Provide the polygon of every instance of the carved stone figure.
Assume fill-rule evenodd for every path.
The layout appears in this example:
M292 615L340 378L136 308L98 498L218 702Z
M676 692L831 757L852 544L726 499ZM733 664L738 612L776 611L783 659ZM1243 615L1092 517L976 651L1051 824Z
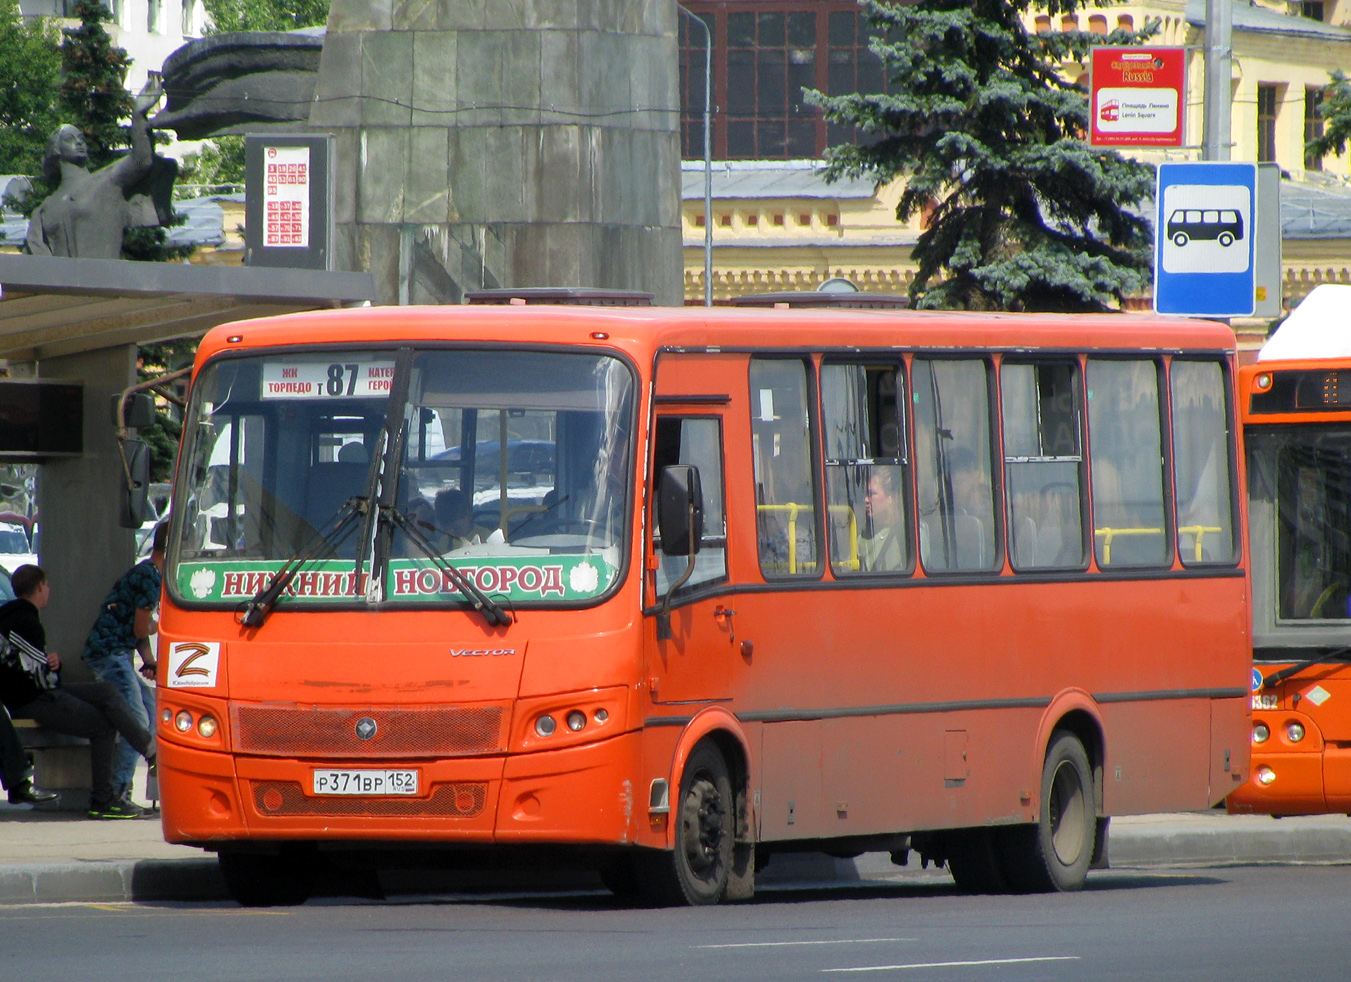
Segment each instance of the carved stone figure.
M147 116L162 95L159 78L154 75L136 99L131 123L131 151L98 171L89 171L87 147L79 128L69 124L61 125L49 139L42 173L50 180L59 180L58 188L31 213L26 243L27 252L34 255L108 259L120 258L125 228L166 224L172 215L170 195L178 163L154 154Z

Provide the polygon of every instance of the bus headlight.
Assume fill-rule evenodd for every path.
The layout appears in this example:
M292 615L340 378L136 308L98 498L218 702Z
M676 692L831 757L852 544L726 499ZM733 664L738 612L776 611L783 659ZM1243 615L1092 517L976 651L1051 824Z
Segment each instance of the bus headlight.
M1290 722L1287 727L1287 736L1291 743L1295 743L1299 742L1305 737L1305 729L1301 723L1297 722Z
M552 735L556 729L556 722L552 716L548 715L542 715L536 719L535 730L538 735L542 737L547 737Z
M186 733L191 730L193 723L192 715L187 710L181 710L175 717L174 723L177 730L181 732Z
M579 710L571 710L566 717L566 723L570 731L577 732L583 729L587 723L587 715Z
M1256 776L1257 782L1264 787L1272 784L1276 777L1275 773L1270 767L1263 765L1257 769Z
M1264 743L1269 739L1270 733L1268 726L1263 723L1256 723L1253 728L1253 734L1252 739L1255 744L1260 744Z
M211 715L203 715L198 722L197 728L198 733L203 737L208 738L212 737L216 734L218 726L217 721Z

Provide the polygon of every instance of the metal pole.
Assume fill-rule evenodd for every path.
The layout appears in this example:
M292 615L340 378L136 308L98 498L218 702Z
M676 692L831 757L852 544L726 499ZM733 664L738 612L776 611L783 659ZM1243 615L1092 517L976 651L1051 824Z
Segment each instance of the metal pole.
M1209 161L1226 161L1230 159L1231 139L1232 77L1231 70L1232 48L1232 0L1206 0L1206 18L1203 159Z
M680 11L703 30L705 39L705 61L703 135L705 172L704 215L705 241L704 245L705 275L704 305L710 308L713 304L712 265L712 170L711 143L711 95L712 73L712 44L711 31L705 22L682 5L678 5Z

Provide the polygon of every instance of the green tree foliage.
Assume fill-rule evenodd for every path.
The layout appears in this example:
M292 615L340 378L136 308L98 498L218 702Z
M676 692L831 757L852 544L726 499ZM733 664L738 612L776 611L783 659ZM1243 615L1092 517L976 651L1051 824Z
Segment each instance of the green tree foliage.
M208 185L241 185L245 183L245 138L241 135L214 136L208 141L203 143L199 151L185 155L180 167L179 184Z
M39 171L47 139L60 121L54 106L60 78L61 59L58 50L59 34L46 19L25 20L21 17L17 0L0 0L0 90L0 174L36 175Z
M1306 142L1305 155L1306 159L1316 159L1331 155L1341 156L1345 153L1347 140L1351 135L1351 81L1341 69L1331 72L1329 85L1323 90L1323 100L1318 112L1324 122L1323 134Z
M211 22L210 33L226 33L240 31L286 31L326 24L330 0L203 0Z
M881 184L903 176L907 181L896 211L901 222L926 213L929 219L913 252L919 270L909 293L916 307L1056 311L1110 310L1147 287L1151 263L1152 223L1133 210L1154 195L1154 169L1112 151L1088 146L1087 90L1066 80L1060 67L1064 60L1083 60L1093 43L1137 44L1157 28L1099 36L1083 32L1028 33L1021 20L1034 0L919 0L910 3L865 0L866 15L876 35L872 48L882 59L889 82L887 94L807 95L834 122L859 127L876 142L832 148L827 155L826 178L869 176ZM1086 6L1084 0L1043 0L1035 5L1055 17Z
M181 412L177 406L161 398L156 398L156 423L150 427L141 428L136 435L148 444L151 460L151 480L157 482L170 480L182 429ZM138 381L143 382L191 365L194 358L199 338L183 338L141 346L139 350ZM186 379L177 384L179 393L186 393Z
M62 75L58 104L62 119L76 124L85 136L91 169L98 169L110 162L116 155L114 151L128 143L121 121L131 116L133 100L123 85L130 60L125 50L114 45L104 26L111 18L110 11L97 0L77 0L73 13L80 22L78 26L64 29L61 47Z

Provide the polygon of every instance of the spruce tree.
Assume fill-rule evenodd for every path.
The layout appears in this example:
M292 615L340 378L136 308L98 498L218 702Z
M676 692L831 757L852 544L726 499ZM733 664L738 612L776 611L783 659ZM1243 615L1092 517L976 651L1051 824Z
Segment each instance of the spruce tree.
M1154 168L1087 143L1089 119L1085 87L1066 80L1060 68L1065 59L1082 60L1094 43L1137 44L1156 28L1101 36L1079 31L1031 34L1022 21L1033 0L920 0L906 3L865 0L863 5L876 37L871 47L882 59L888 80L886 94L806 95L831 121L861 128L874 142L827 151L826 179L866 176L883 184L901 176L907 181L895 213L901 222L926 212L929 218L913 252L919 270L909 292L918 307L1045 311L1111 310L1148 287L1151 265L1152 225L1137 209L1154 194ZM1082 0L1043 0L1035 6L1055 17L1086 6Z
M77 0L73 13L80 22L78 27L64 28L62 46L62 81L59 92L59 105L62 117L78 126L84 134L91 169L98 169L114 159L116 149L128 145L121 121L131 116L134 101L123 86L130 60L125 50L115 46L103 25L111 19L111 13L97 0Z

